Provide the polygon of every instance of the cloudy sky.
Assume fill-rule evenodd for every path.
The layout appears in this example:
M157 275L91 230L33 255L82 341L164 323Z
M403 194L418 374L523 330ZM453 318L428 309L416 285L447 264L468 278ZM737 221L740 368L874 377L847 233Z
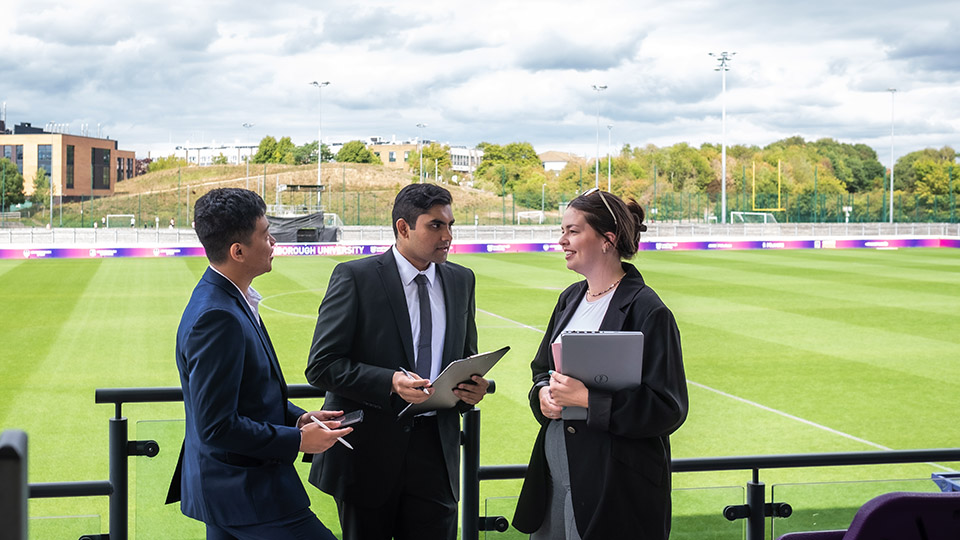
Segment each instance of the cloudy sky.
M793 135L869 144L888 166L892 111L895 118L895 156L926 147L960 146L960 8L951 1L845 0L791 2L777 0L571 1L302 1L245 2L4 0L0 22L0 101L6 102L7 123L69 124L68 132L80 133L81 126L118 140L122 149L166 154L176 145L255 144L263 135L291 136L297 145L317 139L320 95L310 81L331 81L322 94L323 139L326 143L375 136L403 140L417 137L422 122L424 138L472 147L480 142L530 141L538 151L559 150L595 155L599 104L601 152L606 153L608 130L613 146L721 142L721 77L709 52L735 52L726 78L727 144L764 144ZM609 86L603 93L592 90L594 84ZM888 88L897 88L893 103Z

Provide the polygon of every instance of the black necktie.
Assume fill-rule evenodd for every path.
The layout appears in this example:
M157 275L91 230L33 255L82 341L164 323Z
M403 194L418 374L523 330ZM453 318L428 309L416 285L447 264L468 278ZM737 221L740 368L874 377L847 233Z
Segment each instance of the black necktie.
M420 319L420 328L416 361L416 372L422 377L426 379L430 379L432 359L432 318L429 294L427 287L427 280L425 274L418 274L415 279L418 288L418 292Z

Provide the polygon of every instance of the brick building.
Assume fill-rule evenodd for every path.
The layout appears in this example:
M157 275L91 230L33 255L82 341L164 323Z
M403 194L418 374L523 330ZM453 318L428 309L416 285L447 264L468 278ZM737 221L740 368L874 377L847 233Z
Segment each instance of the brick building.
M24 178L24 191L28 196L34 192L34 180L39 169L44 169L52 180L54 198L69 200L83 197L112 195L117 182L134 176L136 163L135 152L118 150L118 141L63 133L53 133L31 126L28 122L14 126L12 134L0 134L0 158L7 158L16 165Z

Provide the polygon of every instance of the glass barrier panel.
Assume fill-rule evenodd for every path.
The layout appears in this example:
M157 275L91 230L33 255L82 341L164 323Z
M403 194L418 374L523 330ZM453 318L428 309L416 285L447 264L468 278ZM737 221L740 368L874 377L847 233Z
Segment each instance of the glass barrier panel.
M744 503L744 488L740 486L725 487L674 489L672 496L673 513L670 539L675 540L742 540L744 533L744 520L732 522L726 520L721 513L726 505L738 505ZM513 516L518 497L486 497L483 515L488 517L503 516L509 521ZM481 531L481 538L492 540L525 540L529 537L510 526L509 530L502 533L495 531Z
M770 526L773 538L791 532L835 530L847 529L857 511L864 503L877 496L892 492L939 492L940 490L930 478L836 482L775 484L771 486L770 495L772 501L791 504L793 512L789 518L772 518Z
M740 505L745 503L745 488L741 486L723 486L719 487L695 488L675 488L672 493L672 511L671 540L741 540L744 536L745 520L729 521L721 514L727 505Z
M28 518L28 539L33 540L64 539L74 540L82 538L86 535L95 536L101 534L101 515L84 515L82 516L66 516L34 517Z
M180 511L179 503L166 505L165 501L172 476L175 469L184 435L185 423L183 419L177 420L159 420L137 421L135 440L155 440L161 449L158 455L152 458L142 457L131 458L131 483L134 487L131 496L130 520L135 526L136 538L141 539L164 537L185 540L205 540L205 526L200 522L184 516Z
M506 518L509 522L513 517L519 496L510 496L508 497L489 497L485 499L482 515L489 517L502 516ZM529 535L516 530L511 524L506 532L490 531L480 531L480 538L484 540L527 540Z

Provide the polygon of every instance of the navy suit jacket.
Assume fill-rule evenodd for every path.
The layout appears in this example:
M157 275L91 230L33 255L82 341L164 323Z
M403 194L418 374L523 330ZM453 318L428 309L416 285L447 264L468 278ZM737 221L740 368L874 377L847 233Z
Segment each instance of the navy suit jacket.
M208 267L195 289L182 317L177 336L176 359L184 396L186 427L178 480L182 493L181 510L186 515L204 522L222 525L248 525L277 519L309 506L309 499L293 464L299 452L300 434L295 422L304 411L288 402L286 386L274 349L264 326L254 316L244 298L234 284Z

